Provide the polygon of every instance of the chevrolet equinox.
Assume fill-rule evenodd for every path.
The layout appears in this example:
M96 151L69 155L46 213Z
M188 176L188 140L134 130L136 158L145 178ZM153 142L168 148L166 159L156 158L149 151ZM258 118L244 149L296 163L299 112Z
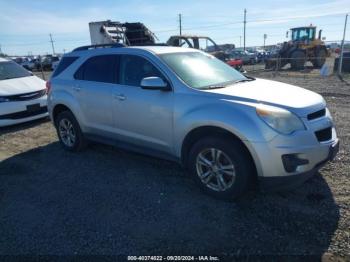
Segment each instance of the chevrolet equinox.
M295 187L310 177L323 165L337 154L339 143L331 116L321 95L293 85L245 76L214 57L199 50L162 46L127 47L117 45L88 46L80 47L65 55L47 83L48 95L48 109L63 148L72 151L78 151L84 148L88 140L92 140L110 144L145 154L176 161L186 168L196 182L205 192L222 199L233 199L239 197L256 181L265 190Z

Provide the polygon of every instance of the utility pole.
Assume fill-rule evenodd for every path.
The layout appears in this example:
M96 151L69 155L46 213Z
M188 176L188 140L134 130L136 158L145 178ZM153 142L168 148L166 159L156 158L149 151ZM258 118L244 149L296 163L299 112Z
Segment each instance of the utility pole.
M182 15L181 14L177 15L179 16L179 33L181 37L182 34Z
M54 43L53 38L52 40L52 35L50 32L49 37L50 35L50 41L52 46L53 56L55 54Z
M339 62L338 67L338 75L341 76L342 70L343 54L344 49L344 45L346 30L348 14L346 14L344 28L343 37L341 46L341 50Z
M242 47L241 42L241 38L243 37L239 36L240 40L240 49Z
M263 34L265 35L262 37L264 37L264 41L263 48L265 51L265 43L267 38L267 34Z
M244 52L246 49L246 14L247 12L245 8L244 10L244 23L243 21L244 25L244 34L243 38L244 48Z

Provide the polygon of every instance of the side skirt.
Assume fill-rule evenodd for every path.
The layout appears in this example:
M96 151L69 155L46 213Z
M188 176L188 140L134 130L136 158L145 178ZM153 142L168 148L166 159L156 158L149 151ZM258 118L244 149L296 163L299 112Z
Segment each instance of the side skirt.
M93 134L85 133L84 136L89 140L100 143L109 145L128 151L138 153L144 155L166 160L174 162L181 164L181 160L178 158L168 153L162 151L150 149L145 147L126 142L111 138L107 137L104 137Z

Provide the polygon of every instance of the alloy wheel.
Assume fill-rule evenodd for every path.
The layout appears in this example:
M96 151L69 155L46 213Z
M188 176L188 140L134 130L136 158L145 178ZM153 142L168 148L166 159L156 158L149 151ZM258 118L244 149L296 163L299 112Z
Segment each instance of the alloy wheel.
M216 148L208 148L201 151L198 155L196 159L196 166L197 174L200 179L204 185L211 189L215 191L225 191L231 187L235 183L236 174L235 167L230 158L222 151Z
M59 134L62 141L67 147L73 147L75 143L76 139L76 136L75 131L73 125L69 119L63 118L59 123L58 130L59 128Z

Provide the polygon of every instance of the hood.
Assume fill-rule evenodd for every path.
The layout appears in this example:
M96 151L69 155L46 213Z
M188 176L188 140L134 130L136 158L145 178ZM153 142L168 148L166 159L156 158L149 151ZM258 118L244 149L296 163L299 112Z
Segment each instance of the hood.
M304 116L311 112L319 110L325 107L325 102L322 96L314 92L292 85L280 82L262 79L256 79L255 81L243 82L232 85L225 88L208 90L209 92L228 96L227 99L268 104L285 108L301 116Z
M45 89L46 88L45 83L45 81L44 81L39 78L35 76L30 76L28 77L15 78L13 79L0 80L0 96L5 96L21 94L33 92Z

